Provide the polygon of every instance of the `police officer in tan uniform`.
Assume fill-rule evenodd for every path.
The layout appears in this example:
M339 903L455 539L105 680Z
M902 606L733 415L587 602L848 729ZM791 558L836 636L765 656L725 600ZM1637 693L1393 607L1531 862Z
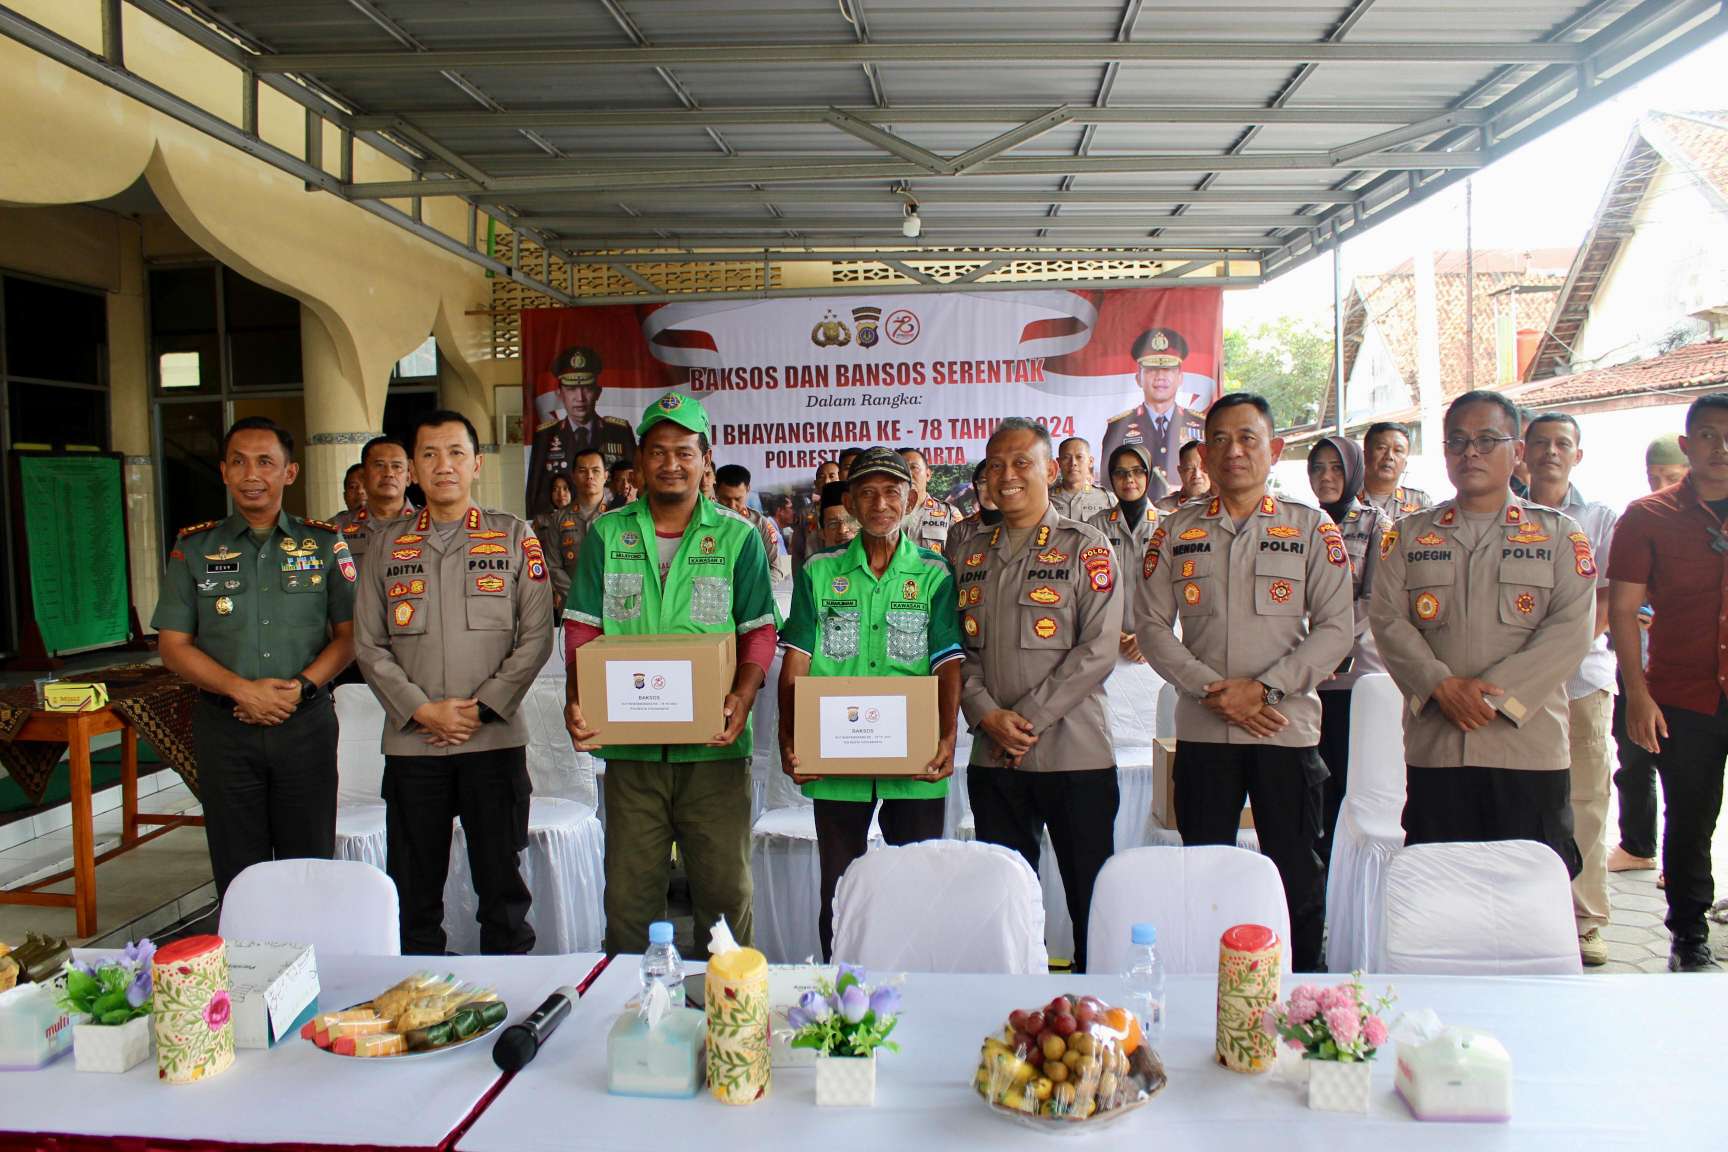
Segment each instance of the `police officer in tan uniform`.
M1404 721L1408 790L1402 821L1408 843L1526 839L1550 844L1575 877L1581 868L1570 808L1569 707L1565 687L1591 645L1598 568L1588 538L1570 517L1513 495L1507 485L1521 450L1517 409L1498 392L1474 391L1454 399L1445 416L1445 455L1457 498L1403 517L1383 539L1370 612L1380 654L1406 701Z
M1098 871L1111 854L1119 792L1103 683L1114 667L1120 638L1123 595L1111 546L1096 528L1064 517L1049 503L1048 490L1057 473L1048 430L1024 417L1009 417L999 424L987 446L987 484L1003 515L1002 524L970 538L967 555L950 557L957 577L963 646L962 709L975 734L967 780L978 840L1012 847L1037 869L1043 832L1048 828L1064 885L1075 937L1077 969L1084 970L1091 891Z
M1389 421L1372 424L1364 435L1363 444L1366 468L1360 500L1395 521L1401 517L1431 506L1434 500L1421 489L1403 484L1402 479L1407 465L1410 443L1408 431L1404 425Z
M1317 751L1321 710L1316 690L1350 650L1353 636L1349 565L1338 527L1318 508L1276 499L1267 490L1268 475L1283 447L1266 401L1250 393L1229 393L1207 412L1206 467L1219 494L1206 503L1188 503L1161 521L1146 550L1136 604L1140 647L1154 669L1178 689L1175 779L1179 830L1185 845L1234 844L1244 798L1251 800L1261 850L1278 866L1291 916L1292 962L1296 971L1316 971L1321 963L1326 868L1318 850L1325 766ZM1180 619L1181 639L1171 630Z
M1124 617L1119 644L1120 653L1124 660L1144 663L1135 632L1133 610L1133 588L1147 544L1159 519L1159 513L1148 498L1152 477L1147 449L1141 445L1126 445L1117 449L1108 463L1109 476L1118 504L1095 513L1087 522L1107 536L1114 550L1119 569L1129 584L1123 595Z
M1198 499L1210 499L1212 495L1211 482L1205 471L1204 460L1204 443L1197 438L1184 443L1179 450L1178 477L1180 483L1164 496L1154 500L1154 505L1161 515L1174 511L1183 504Z
M413 462L428 504L414 520L392 522L361 582L356 609L357 658L388 716L383 738L389 873L398 890L403 953L441 955L445 948L443 898L454 819L461 818L478 905L483 953L528 953L536 938L526 920L531 897L519 871L518 854L527 844L530 791L525 752L529 732L519 706L552 649L551 587L542 546L527 523L505 512L483 511L471 502L472 483L480 465L477 433L470 422L455 412L435 411L422 417L415 428Z
M1062 441L1058 449L1060 481L1050 494L1050 500L1064 516L1084 522L1089 521L1096 513L1114 506L1115 500L1108 486L1100 487L1094 482L1094 464L1089 443L1082 437L1070 437Z
M368 441L363 447L360 464L364 498L358 508L341 513L333 522L348 545L357 567L363 571L370 541L390 520L411 516L417 511L405 495L410 479L406 449L396 437L380 436Z
M927 495L927 487L931 473L923 453L915 448L906 447L897 450L904 460L913 479L914 489L911 498L911 509L902 525L902 531L918 546L928 548L939 553L945 553L949 532L962 518L957 510L946 502Z

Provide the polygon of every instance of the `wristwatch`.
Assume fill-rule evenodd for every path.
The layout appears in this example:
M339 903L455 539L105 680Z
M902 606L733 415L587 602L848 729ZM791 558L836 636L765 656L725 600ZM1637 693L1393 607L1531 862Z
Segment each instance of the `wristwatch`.
M1282 690L1262 684L1263 690L1263 703L1267 706L1276 706L1285 698L1285 694Z
M300 686L300 703L306 703L316 696L319 689L317 685L303 674L295 677Z

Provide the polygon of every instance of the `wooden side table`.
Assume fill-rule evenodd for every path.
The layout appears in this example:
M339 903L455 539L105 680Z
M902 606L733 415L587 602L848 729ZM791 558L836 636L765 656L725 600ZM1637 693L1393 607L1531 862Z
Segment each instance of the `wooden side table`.
M137 733L111 706L97 710L73 713L36 710L13 739L67 744L70 764L70 794L73 867L11 891L0 891L0 904L74 908L78 937L87 939L97 933L96 865L179 827L204 825L203 817L138 812ZM121 731L122 836L120 844L98 856L94 851L91 741L95 736ZM45 892L41 890L71 876L75 882L72 893ZM145 835L138 834L140 824L157 826Z

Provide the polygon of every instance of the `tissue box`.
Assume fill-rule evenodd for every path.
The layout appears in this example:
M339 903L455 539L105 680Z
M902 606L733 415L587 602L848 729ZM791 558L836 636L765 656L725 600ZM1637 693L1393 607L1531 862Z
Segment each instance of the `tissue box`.
M665 1098L687 1098L695 1096L705 1084L704 1053L706 1033L706 1012L688 1007L671 1007L652 1031L633 1004L618 1016L608 1035L608 1092L617 1095Z
M32 983L19 985L0 994L0 1070L38 1069L62 1055L72 1047L73 1029L69 1015L56 1005L52 986Z
M1502 1044L1491 1035L1466 1029L1447 1029L1428 1041L1399 1044L1395 1088L1418 1121L1508 1122L1511 1117L1511 1059Z
M62 712L94 711L107 706L109 698L105 684L91 682L53 681L44 687L44 708L49 711Z
M319 983L313 948L304 944L228 941L227 946L231 998L236 1048L267 1048L292 1037L318 1010Z

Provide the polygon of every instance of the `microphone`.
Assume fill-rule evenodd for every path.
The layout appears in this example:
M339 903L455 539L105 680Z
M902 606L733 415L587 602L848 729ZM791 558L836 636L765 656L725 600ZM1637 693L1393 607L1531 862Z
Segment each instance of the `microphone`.
M580 994L576 987L564 986L557 989L533 1012L524 1020L505 1029L495 1044L493 1052L494 1061L502 1071L512 1073L518 1071L534 1059L539 1049L550 1037L570 1011Z

